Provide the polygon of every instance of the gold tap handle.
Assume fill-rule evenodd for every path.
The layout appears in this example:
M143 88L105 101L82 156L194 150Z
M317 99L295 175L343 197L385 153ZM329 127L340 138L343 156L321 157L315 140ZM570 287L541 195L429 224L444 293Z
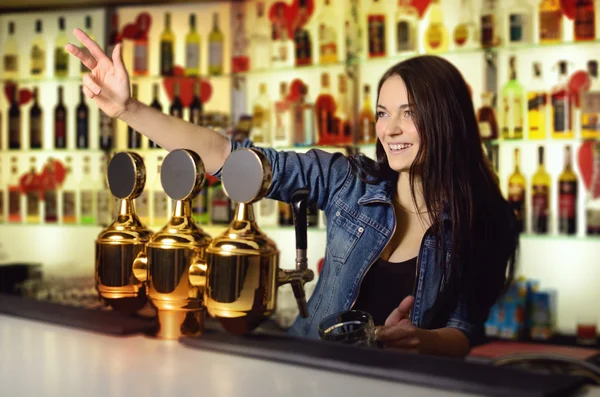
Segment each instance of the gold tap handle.
M192 286L197 287L199 291L199 295L203 295L206 287L206 278L207 264L205 260L200 253L196 253L189 268L188 275L189 281Z
M289 270L279 269L278 278L278 286L288 283L291 285L299 310L301 316L305 318L309 316L308 310L304 286L305 283L314 280L314 273L311 269L293 270Z
M133 263L133 274L135 278L144 283L148 280L148 258L146 252L139 252L136 258Z

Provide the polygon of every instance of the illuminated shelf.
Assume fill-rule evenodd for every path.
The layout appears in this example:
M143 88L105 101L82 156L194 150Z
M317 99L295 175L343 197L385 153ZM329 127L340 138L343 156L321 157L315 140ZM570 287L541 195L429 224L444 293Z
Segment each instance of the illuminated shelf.
M235 75L231 74L224 74L220 75L211 75L189 76L163 76L159 75L139 76L129 76L130 81L133 83L140 83L149 82L147 83L155 82L159 82L165 79L181 80L186 79L191 79L198 78L204 80L214 80L223 79L225 80L230 79Z
M4 221L6 222L0 223L0 226L5 226L28 227L38 227L53 228L51 227L58 228L56 227L65 228L78 228L95 229L93 228L100 229L104 227L96 224L76 224L78 223L73 224L55 223L29 223L25 222L19 223L8 222Z
M258 70L251 70L247 72L242 72L231 74L234 76L247 76L249 77L265 75L270 75L278 73L282 73L291 72L296 73L316 71L329 68L336 68L345 67L346 63L344 61L340 61L335 63L321 64L316 64L301 66L294 66L278 68L273 68Z
M600 45L600 38L595 40L585 41L570 41L554 43L533 43L511 44L493 47L486 50L494 52L509 51L522 51L536 49L557 49L561 47L575 47L595 45Z
M600 235L596 236L561 235L555 234L550 235L538 234L530 234L526 233L520 235L520 239L526 241L538 241L561 242L576 242L587 243L600 243Z
M99 149L24 149L14 150L6 149L2 149L0 152L1 154L22 156L39 155L58 155L65 154L88 155L101 155L107 153Z
M8 78L4 78L0 79L0 83L4 84L8 83L27 84L54 83L77 83L82 84L83 76L70 76L68 77L30 77Z
M484 141L484 144L488 144L494 146L505 144L514 145L519 145L523 144L528 145L547 145L576 144L580 144L586 141L593 141L598 139L571 138L573 139L545 139L541 140L525 139L501 139Z

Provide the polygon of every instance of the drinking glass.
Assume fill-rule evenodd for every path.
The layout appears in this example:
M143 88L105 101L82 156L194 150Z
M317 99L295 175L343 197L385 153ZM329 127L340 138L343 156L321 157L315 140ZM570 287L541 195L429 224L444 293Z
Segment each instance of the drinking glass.
M371 315L367 312L355 310L351 310L334 314L327 317L320 322L318 329L319 335L322 340L338 342L355 346L378 346L375 335L375 326Z

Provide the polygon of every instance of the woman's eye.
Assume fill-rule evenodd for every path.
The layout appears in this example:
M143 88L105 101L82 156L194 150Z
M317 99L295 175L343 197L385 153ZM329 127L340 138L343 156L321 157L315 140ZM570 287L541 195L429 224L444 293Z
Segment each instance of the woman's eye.
M385 116L385 112L381 111L378 111L377 114L377 118L380 118Z
M412 118L414 115L412 111L413 110L405 110L404 113L404 117L408 118Z

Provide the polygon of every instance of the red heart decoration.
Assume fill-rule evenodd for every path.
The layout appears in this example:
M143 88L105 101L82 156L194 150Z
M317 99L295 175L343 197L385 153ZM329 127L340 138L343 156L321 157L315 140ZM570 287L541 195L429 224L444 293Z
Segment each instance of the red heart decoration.
M421 17L422 19L426 11L430 4L431 0L413 0L411 5L418 9L420 19Z
M136 19L136 24L138 28L138 32L139 36L136 38L147 38L151 27L152 21L152 19L149 13L145 12L143 12L138 15Z
M582 94L589 91L591 85L591 81L588 71L578 70L570 76L567 84L568 88L572 95L575 99L575 105L578 109L580 106L580 99Z
M289 5L282 1L278 1L272 4L269 10L269 20L275 25L280 25L287 28L288 38L293 38L294 34L294 29L298 26L303 26L310 18L314 11L315 6L314 4L314 0L306 0L306 4L307 14L300 18L298 0L295 0Z
M130 23L130 24L125 25L124 29L123 27L121 38L124 39L128 39L132 40L137 38L139 36L140 32L137 26L138 25L134 23Z
M40 174L40 186L42 190L52 190L56 189L63 184L66 176L66 168L59 160L50 158L45 164Z
M560 5L562 12L568 19L573 20L575 19L576 11L576 5L577 1L575 0L560 0Z
M174 66L174 72L175 76L169 77L165 77L163 80L163 87L170 101L173 102L174 90L174 85L176 81L179 85L181 102L184 107L188 107L192 101L193 95L194 85L196 81L200 80L200 98L203 103L207 103L210 99L212 95L212 87L209 81L205 79L200 79L197 77L187 77L183 76L183 68L180 66Z
M594 165L593 167L593 149L594 141L587 140L579 147L577 155L577 160L581 176L585 186L586 190L590 191L589 190L592 182Z
M287 100L291 102L295 102L300 99L301 94L300 92L301 88L304 84L304 82L300 79L295 79L291 82L290 86L289 93L287 97Z
M28 89L20 89L18 95L18 102L19 106L27 104L33 97L33 92ZM4 88L4 92L8 102L10 103L12 100L14 91L17 87L15 83L11 82L7 82Z

